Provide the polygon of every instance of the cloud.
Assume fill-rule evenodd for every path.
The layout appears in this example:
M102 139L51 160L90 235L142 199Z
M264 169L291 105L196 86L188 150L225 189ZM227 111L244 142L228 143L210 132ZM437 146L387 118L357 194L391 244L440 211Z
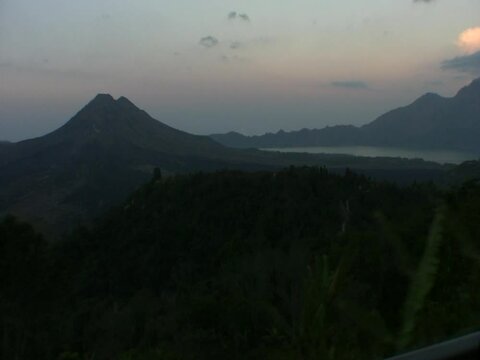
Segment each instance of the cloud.
M242 20L246 22L250 22L250 17L246 14L239 14L238 17Z
M239 13L235 11L231 11L227 16L229 20L239 20L245 22L250 22L250 16L245 13Z
M205 47L206 48L211 48L217 46L219 43L218 39L212 36L207 36L202 38L201 38L199 43L200 45Z
M473 27L468 29L467 29L460 34L457 43L460 48L467 53L470 54L480 50L480 27Z
M414 0L415 3L431 3L437 0Z
M358 81L352 80L354 81L337 81L331 82L331 86L342 88L355 89L362 90L369 89L369 87L367 83L363 81Z
M477 51L476 53L464 56L457 57L449 60L444 61L442 64L442 69L450 70L456 70L461 72L468 73L476 75L480 75L480 51Z
M242 47L243 47L243 43L238 41L234 41L230 44L230 48L234 50L238 49Z

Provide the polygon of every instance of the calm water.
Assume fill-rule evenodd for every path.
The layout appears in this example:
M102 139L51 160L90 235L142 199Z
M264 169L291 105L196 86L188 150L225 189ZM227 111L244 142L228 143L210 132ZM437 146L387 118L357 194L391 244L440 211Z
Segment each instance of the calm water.
M361 156L372 157L398 157L412 159L418 158L439 163L447 163L458 164L470 160L477 160L480 158L480 154L469 153L465 152L444 150L413 150L400 148L382 147L358 146L339 146L337 147L304 147L278 148L263 149L269 151L292 152L302 152L320 154L320 153L329 154L341 154Z

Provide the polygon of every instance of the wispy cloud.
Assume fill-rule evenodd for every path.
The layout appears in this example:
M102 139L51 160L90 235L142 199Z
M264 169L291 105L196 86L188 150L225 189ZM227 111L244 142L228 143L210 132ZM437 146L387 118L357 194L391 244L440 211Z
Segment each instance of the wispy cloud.
M442 68L448 70L450 69L472 74L476 76L480 76L480 50L475 53L470 55L461 56L451 59L447 60L442 63Z
M244 13L239 13L235 11L231 11L227 16L229 20L239 20L245 22L250 22L250 18L248 14Z
M250 17L246 14L239 14L238 17L242 20L246 22L250 22Z
M200 45L206 48L211 48L216 46L219 44L219 40L216 38L212 36L207 36L202 38L201 38L199 42Z
M431 3L436 1L438 0L414 0L415 3Z
M365 82L363 81L352 80L348 81L337 81L331 82L331 86L342 88L354 89L359 90L364 90L369 89L369 85Z
M243 43L239 41L233 41L232 43L231 41L230 48L234 50L239 49L243 47Z

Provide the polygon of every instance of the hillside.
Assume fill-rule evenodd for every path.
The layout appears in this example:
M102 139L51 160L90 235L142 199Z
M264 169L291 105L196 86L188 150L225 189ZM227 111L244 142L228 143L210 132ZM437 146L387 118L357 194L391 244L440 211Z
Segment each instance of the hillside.
M451 184L460 184L464 182L480 182L480 161L467 161L453 168L444 174L445 179L444 183Z
M228 165L248 166L246 159L238 155L238 151L228 149L206 137L192 135L176 130L153 119L125 98L115 100L109 95L98 95L67 123L57 130L45 136L0 147L0 211L9 211L38 224L44 224L47 228L54 225L67 228L70 224L84 221L106 209L124 197L147 179L155 167L161 168L165 173L222 168Z
M10 156L2 159L3 163L10 162L30 157L42 151L45 157L58 153L64 157L71 156L79 153L85 147L99 145L110 151L118 151L126 155L132 149L152 151L180 157L195 155L199 158L221 158L233 153L206 137L192 135L172 128L152 118L146 113L138 108L126 98L122 97L117 100L107 94L101 94L97 96L69 121L62 127L45 136L16 143L11 149Z
M274 134L270 133L260 136L244 136L238 133L216 134L210 136L215 140L227 146L239 148L262 148L316 146L332 146L353 145L402 147L412 149L442 149L461 150L480 153L480 86L480 79L476 79L469 85L463 88L453 98L445 98L436 94L428 93L418 99L410 105L393 110L381 116L372 122L361 127L347 126L336 126L311 130L305 129L298 131L288 132L280 131Z
M0 160L8 150L8 149L11 144L10 142L4 141L0 141Z
M0 316L9 314L0 330L0 338L9 340L0 348L1 359L129 359L133 360L272 359L346 359L380 359L409 348L433 343L461 333L480 324L480 294L476 289L479 281L480 187L473 184L443 193L428 185L416 185L402 188L369 180L351 173L339 177L319 168L292 168L277 172L237 172L201 173L164 178L158 174L120 206L105 216L90 230L80 229L62 242L50 246L27 225L8 218L0 222L0 294Z
M402 179L406 176L409 180L431 179L438 176L445 168L433 163L406 160L357 158L350 156L319 156L304 154L279 154L250 150L229 149L207 137L192 135L175 129L155 120L124 97L117 100L105 94L96 97L62 127L42 137L0 146L0 213L12 213L35 224L41 231L66 230L79 223L87 223L94 217L125 199L127 195L147 180L155 168L159 168L166 175L196 171L212 171L220 169L259 170L272 170L291 165L321 165L343 171L346 167L369 170L375 174L384 169L407 170L407 174L400 174ZM385 177L392 178L390 170Z

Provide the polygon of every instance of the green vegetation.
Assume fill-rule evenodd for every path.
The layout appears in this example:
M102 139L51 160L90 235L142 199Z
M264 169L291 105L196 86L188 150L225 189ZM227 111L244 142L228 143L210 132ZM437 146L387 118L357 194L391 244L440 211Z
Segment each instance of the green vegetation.
M48 243L28 225L8 216L0 224L0 359L119 359L123 360L256 359L378 359L417 346L425 345L471 330L480 323L480 185L474 182L446 191L429 184L416 184L401 188L391 184L372 181L348 171L343 175L333 175L322 169L304 167L272 172L249 173L229 171L165 177L159 171L123 204L106 215L91 229L79 228L61 242Z

